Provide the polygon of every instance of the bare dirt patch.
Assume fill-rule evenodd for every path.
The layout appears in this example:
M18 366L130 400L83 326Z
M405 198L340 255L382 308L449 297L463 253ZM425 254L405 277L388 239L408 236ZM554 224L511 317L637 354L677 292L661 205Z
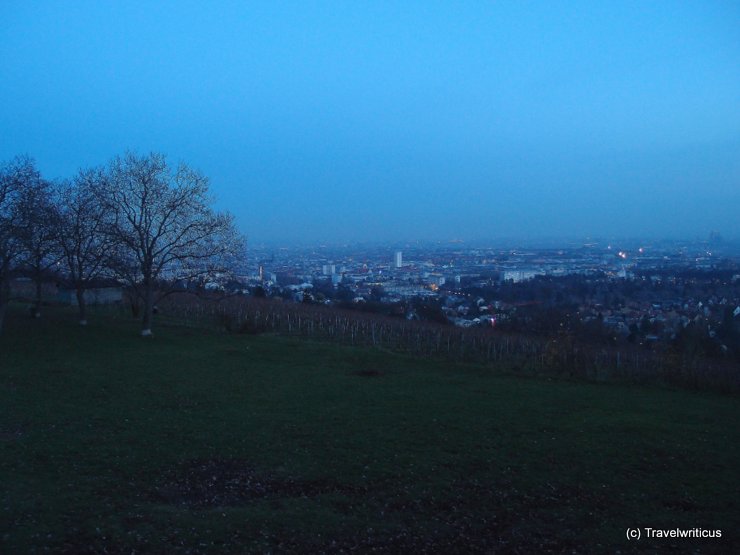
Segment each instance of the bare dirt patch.
M242 505L256 499L295 497L309 497L325 493L346 492L349 488L328 481L312 480L303 480L287 476L280 476L258 471L248 461L240 459L206 459L189 461L176 468L165 473L160 483L154 488L153 498L171 504L205 507Z
M8 442L18 440L25 436L27 431L26 426L16 422L0 422L0 442Z
M380 377L386 375L383 371L375 369L364 369L353 372L353 375L370 378L375 377Z

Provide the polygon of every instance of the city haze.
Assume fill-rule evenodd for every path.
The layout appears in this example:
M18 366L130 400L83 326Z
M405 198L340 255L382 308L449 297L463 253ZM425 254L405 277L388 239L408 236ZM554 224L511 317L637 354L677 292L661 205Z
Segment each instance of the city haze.
M409 4L277 3L200 5L196 3L49 3L5 2L0 10L0 123L0 161L27 152L47 178L70 177L79 167L101 164L125 150L166 152L173 161L182 160L208 174L219 207L233 211L240 229L254 242L276 243L608 236L705 239L712 230L731 240L740 238L740 25L740 10L734 2L626 3Z

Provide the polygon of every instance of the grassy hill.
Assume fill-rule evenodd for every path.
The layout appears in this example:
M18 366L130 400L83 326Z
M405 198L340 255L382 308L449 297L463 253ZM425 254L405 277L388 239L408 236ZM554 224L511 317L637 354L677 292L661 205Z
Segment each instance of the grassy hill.
M20 312L10 314L0 341L0 552L141 553L343 552L356 551L457 553L630 552L650 547L677 552L738 552L740 469L740 398L667 389L518 378L482 366L458 365L272 336L227 335L174 326L159 326L152 341L137 337L137 323L98 315L86 329L74 326L74 315L58 309L36 322ZM626 541L626 528L646 527L722 529L722 540L675 539Z

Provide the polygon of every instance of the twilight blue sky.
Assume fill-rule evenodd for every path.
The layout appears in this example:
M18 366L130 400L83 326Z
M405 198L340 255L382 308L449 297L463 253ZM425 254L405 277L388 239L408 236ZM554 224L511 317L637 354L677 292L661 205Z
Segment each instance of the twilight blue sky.
M266 242L573 236L706 237L710 230L740 239L740 2L575 2L134 2L39 2L4 0L0 5L0 162L20 153L32 154L47 177L68 177L81 167L103 163L126 150L166 152L172 161L184 160L209 176L218 206L232 211L251 241Z

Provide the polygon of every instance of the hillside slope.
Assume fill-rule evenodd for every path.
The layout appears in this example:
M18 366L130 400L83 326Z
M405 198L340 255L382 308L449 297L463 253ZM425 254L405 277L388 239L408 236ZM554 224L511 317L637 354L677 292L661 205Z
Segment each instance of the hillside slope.
M138 338L135 323L98 316L87 329L74 326L72 314L59 310L38 321L13 312L0 341L0 451L2 552L132 553L363 552L375 549L381 552L626 552L647 547L714 554L738 548L740 464L740 399L706 393L511 377L481 366L457 365L271 336L229 335L162 325L152 340ZM626 528L721 528L722 540L673 539L626 541Z

